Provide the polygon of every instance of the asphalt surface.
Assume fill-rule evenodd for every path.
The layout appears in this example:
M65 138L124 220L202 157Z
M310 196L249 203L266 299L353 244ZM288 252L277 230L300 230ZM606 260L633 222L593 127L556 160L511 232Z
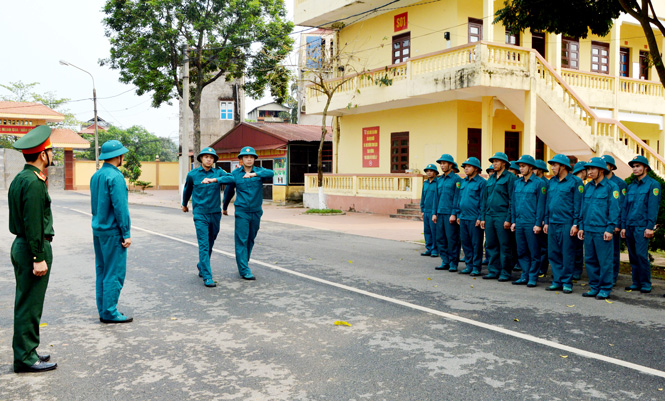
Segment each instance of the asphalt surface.
M176 209L146 206L131 206L133 244L129 249L127 278L118 309L135 317L133 324L105 326L99 322L95 307L93 250L88 198L80 194L52 193L55 222L54 263L42 320L40 353L50 353L59 366L56 371L39 374L15 374L12 370L12 348L14 277L8 254L13 238L6 228L0 231L0 399L5 400L388 400L478 400L665 399L664 285L657 283L652 294L613 292L612 303L582 298L584 280L577 284L572 295L546 292L544 283L534 290L433 269L441 260L418 256L423 248L417 244L363 237L263 221L250 265L258 280L252 283L239 278L233 257L215 252L212 257L216 288L205 288L196 273L197 251L193 217ZM224 216L215 250L233 254L233 216ZM8 227L6 194L0 194L0 226ZM335 326L336 321L347 321L351 326ZM623 276L619 287L630 284ZM558 349L553 343L575 348Z

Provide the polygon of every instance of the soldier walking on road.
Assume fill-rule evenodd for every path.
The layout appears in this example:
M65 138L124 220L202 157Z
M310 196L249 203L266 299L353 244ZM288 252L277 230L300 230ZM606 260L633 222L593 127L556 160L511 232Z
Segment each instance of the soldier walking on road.
M648 251L649 240L653 238L660 205L660 196L661 187L659 183L648 175L650 168L647 157L637 155L629 163L633 170L634 179L627 188L625 207L622 214L621 237L626 239L632 271L632 285L625 288L627 291L638 290L643 293L651 293L651 269Z
M513 185L516 178L514 174L506 171L509 161L506 153L498 152L488 160L493 163L495 173L487 180L487 185L481 228L485 230L489 260L488 268L489 274L482 279L498 279L503 282L511 280L513 266L510 239L510 217Z
M590 290L582 295L586 297L594 297L601 300L609 298L613 284L613 273L612 260L614 228L618 226L619 208L619 190L617 186L605 177L605 173L609 172L607 165L600 157L593 157L585 166L591 180L584 189L584 193L581 222L578 237L584 241L585 255L585 261L589 282Z
M117 306L120 294L126 275L127 249L131 244L131 223L128 205L128 189L123 175L119 169L124 160L124 156L129 150L116 140L109 140L102 145L99 159L104 161L103 165L92 177L90 181L93 238L95 254L96 274L96 302L101 323L128 323L133 321L132 317L126 316L118 311Z
M461 179L454 171L456 164L452 156L448 154L443 154L437 161L441 168L442 174L437 178L437 183L433 221L436 225L436 245L442 261L441 265L435 268L438 270L448 270L455 273L458 269L460 254L460 227L457 223L457 211L455 207L458 200L461 183Z
M188 204L191 196L192 201L193 215L199 249L198 274L202 279L206 287L216 287L212 274L210 261L214 244L220 230L221 214L221 192L218 186L202 184L203 179L218 177L218 172L215 167L218 157L214 149L209 147L203 149L196 158L202 165L187 174L186 180L183 192L182 211L186 213L189 211Z
M573 276L575 265L575 241L578 231L584 188L582 180L570 173L571 168L569 158L562 154L557 154L549 162L555 176L549 181L545 213L545 223L544 230L547 234L549 255L549 260L552 267L552 285L546 289L550 291L562 291L567 294L572 293L573 283Z
M9 231L16 236L11 248L11 261L14 268L16 284L14 318L14 332L12 345L14 357L13 368L16 373L29 372L40 372L56 369L57 363L49 363L50 355L38 355L37 350L40 343L39 327L53 259L51 244L54 235L52 214L50 206L51 202L46 183L47 178L42 172L51 164L53 153L50 139L51 129L47 126L38 126L14 143L14 147L22 151L26 163L23 170L12 181L8 194L9 218Z

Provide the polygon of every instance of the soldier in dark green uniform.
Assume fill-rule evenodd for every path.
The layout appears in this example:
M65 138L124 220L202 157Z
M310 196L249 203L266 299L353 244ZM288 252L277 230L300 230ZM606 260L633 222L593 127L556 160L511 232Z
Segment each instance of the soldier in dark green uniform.
M40 343L39 328L45 296L51 270L52 256L51 242L54 235L52 214L50 207L51 200L47 192L46 177L43 172L51 163L53 156L52 146L50 140L51 129L47 126L38 126L14 143L14 147L22 151L26 162L24 168L11 183L8 195L10 232L16 236L11 249L11 259L14 269L16 282L13 347L14 358L13 367L15 372L40 372L56 369L57 363L49 363L50 355L39 355L36 350Z

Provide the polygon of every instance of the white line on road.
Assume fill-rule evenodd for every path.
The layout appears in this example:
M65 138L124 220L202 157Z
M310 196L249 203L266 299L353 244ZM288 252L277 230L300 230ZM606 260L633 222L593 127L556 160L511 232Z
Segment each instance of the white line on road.
M596 353L565 345L541 338L470 319L389 297L308 275L271 264L251 259L252 263L295 276L362 295L427 313L455 321L471 325L517 338L560 350L623 367L635 370L639 372L665 378L665 371L655 369ZM132 228L150 234L197 247L197 243L185 240L139 227L133 226ZM235 259L235 254L214 249L212 251ZM92 214L75 209L67 208L78 213L90 216Z

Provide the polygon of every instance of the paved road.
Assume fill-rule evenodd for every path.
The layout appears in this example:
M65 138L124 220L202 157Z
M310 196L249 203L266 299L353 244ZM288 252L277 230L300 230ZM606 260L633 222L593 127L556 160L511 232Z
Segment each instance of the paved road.
M382 400L665 399L665 359L662 284L650 295L616 292L611 303L582 299L579 285L572 295L549 293L542 287L529 289L433 270L436 260L419 256L421 245L362 237L276 223L263 223L250 266L259 279L255 282L240 281L232 255L233 217L224 217L213 257L213 272L219 287L206 289L197 276L195 239L192 217L174 209L132 205L133 244L129 251L127 282L121 296L120 309L135 316L134 324L110 326L99 324L94 301L94 257L89 223L88 198L77 194L53 193L56 239L54 243L55 259L43 319L41 352L50 352L60 366L56 371L37 375L17 375L11 372L11 346L14 280L8 254L12 238L5 228L0 235L0 399L19 400L185 400ZM7 227L6 194L0 200L0 226ZM351 327L333 325L339 320L351 323Z

